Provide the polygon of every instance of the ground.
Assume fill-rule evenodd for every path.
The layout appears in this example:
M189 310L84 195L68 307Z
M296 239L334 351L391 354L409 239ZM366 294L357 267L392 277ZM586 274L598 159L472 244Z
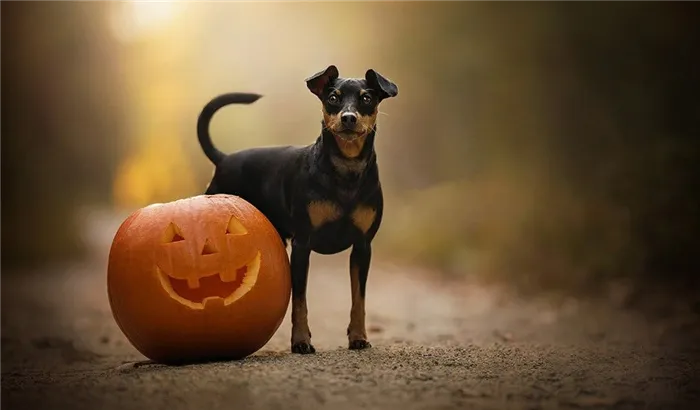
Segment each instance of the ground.
M290 326L289 315L272 340L257 353L245 360L173 367L150 363L131 347L114 322L106 298L106 249L116 226L112 223L90 239L97 250L95 257L80 264L2 275L2 409L15 409L336 409L355 408L392 409L463 408L510 409L591 408L638 409L693 408L700 396L695 358L699 356L698 327L685 316L654 318L623 308L615 291L596 301L568 300L554 304L546 299L515 298L493 287L471 283L440 280L436 273L375 258L368 286L368 327L373 348L365 351L348 351L345 331L349 317L350 294L347 255L312 257L309 290L310 323L317 354L301 356L289 353Z

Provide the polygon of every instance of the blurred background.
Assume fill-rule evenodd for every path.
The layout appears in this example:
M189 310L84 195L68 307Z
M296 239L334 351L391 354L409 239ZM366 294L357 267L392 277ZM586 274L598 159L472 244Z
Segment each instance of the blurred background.
M119 221L138 207L203 193L214 169L196 142L195 125L200 110L214 95L231 91L251 91L265 96L253 105L224 108L212 121L211 132L216 146L226 152L262 145L313 143L320 130L320 103L306 88L303 79L333 63L343 76L360 77L371 67L399 85L399 96L382 103L376 150L386 199L384 223L375 243L377 257L425 267L448 278L471 278L505 284L523 292L596 292L613 280L641 289L695 289L700 205L698 121L700 117L697 7L689 3L416 3L229 3L215 2L142 3L128 2L2 2L2 275L89 258L91 222L97 214Z

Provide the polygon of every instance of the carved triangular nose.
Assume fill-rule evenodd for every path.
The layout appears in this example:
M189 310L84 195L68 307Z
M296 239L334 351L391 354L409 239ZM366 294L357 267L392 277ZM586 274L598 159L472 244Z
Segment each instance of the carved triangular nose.
M209 239L206 239L202 250L201 255L206 255L213 254L218 252L215 247L211 242Z

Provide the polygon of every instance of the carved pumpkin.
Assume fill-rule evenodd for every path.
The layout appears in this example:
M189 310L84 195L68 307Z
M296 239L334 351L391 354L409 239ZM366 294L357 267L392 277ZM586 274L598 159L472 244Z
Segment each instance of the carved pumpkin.
M127 218L117 231L110 250L108 272L108 290L110 305L117 324L137 350L150 359L161 362L181 362L214 359L240 359L260 349L278 329L287 310L291 289L290 267L285 247L270 221L252 205L239 197L226 195L203 195L164 204L156 204L140 209Z

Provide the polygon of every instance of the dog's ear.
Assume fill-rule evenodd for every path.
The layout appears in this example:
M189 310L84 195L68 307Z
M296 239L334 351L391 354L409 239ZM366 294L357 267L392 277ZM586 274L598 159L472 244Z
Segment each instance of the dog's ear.
M329 67L324 70L317 73L311 76L305 80L308 88L313 93L320 98L321 98L324 89L328 84L330 82L338 78L339 74L338 69L334 65L330 65Z
M365 79L368 85L376 91L380 100L387 98L393 97L397 96L398 92L398 88L395 84L372 69L368 69L365 75Z

